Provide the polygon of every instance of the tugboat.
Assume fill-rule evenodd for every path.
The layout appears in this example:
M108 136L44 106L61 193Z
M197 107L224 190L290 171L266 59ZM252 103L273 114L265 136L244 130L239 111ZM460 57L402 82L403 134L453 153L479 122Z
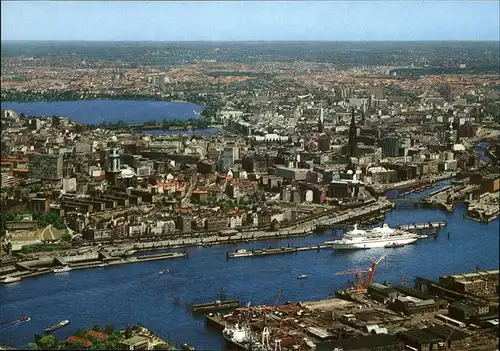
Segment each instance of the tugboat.
M49 327L44 330L46 332L44 333L49 333L65 326L68 324L69 324L69 320L64 320L54 325Z
M28 316L23 316L19 319L19 323L28 322L32 319Z
M406 245L402 243L392 242L394 243L390 243L384 246L384 248L396 248L403 247Z

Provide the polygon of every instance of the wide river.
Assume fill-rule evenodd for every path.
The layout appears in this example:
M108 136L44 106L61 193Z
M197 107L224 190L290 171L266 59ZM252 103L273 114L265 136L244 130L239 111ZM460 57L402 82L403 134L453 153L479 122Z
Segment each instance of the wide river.
M154 120L160 122L165 119L170 120L174 119L185 120L198 117L196 115L203 111L204 107L193 103L154 101L128 100L83 100L77 101L37 102L1 102L1 109L11 109L19 113L23 113L30 116L54 116L54 115L66 117L81 123L92 124L98 124L102 122L115 123L121 120L128 124L138 124Z
M496 269L499 265L499 220L484 225L464 218L464 208L461 204L453 214L447 214L439 210L417 209L410 205L399 205L394 210L386 213L386 221L391 227L400 224L435 221L447 221L448 225L437 239L429 239L398 249L377 249L346 252L335 252L328 250L305 252L287 255L237 259L226 261L225 254L238 248L248 249L294 245L318 244L331 239L336 234L328 231L305 237L282 240L272 240L242 244L189 249L189 258L167 261L147 262L113 267L74 271L64 275L47 275L0 287L0 320L5 322L17 319L24 315L31 315L32 321L20 325L0 327L0 343L22 348L46 327L65 319L70 319L70 325L55 332L56 337L65 338L77 329L110 323L117 327L123 327L128 324L141 323L165 338L169 338L178 345L185 342L193 345L198 349L221 349L224 342L218 333L205 327L203 316L194 316L186 308L186 304L217 300L222 286L226 289L229 297L234 294L244 302L255 304L273 304L279 291L283 289L282 301L303 301L328 298L329 294L344 286L353 277L333 274L344 269L369 266L371 259L387 252L387 257L378 267L375 279L379 282L399 283L402 275L406 276L410 285L417 275L436 279L440 275L473 271L477 265L482 269ZM299 274L308 274L309 280L297 280ZM159 271L168 268L171 274L159 275ZM174 304L174 298L179 298L180 305ZM425 196L430 190L421 194L412 196Z

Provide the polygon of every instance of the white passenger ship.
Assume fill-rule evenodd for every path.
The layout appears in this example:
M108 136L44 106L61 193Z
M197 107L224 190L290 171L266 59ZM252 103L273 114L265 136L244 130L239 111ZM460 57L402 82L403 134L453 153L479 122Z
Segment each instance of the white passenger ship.
M352 249L366 249L383 247L387 245L404 245L413 243L420 239L418 235L398 229L390 228L386 223L381 227L374 228L370 230L362 230L357 228L357 225L354 225L354 229L344 234L343 238L339 240L329 241L325 242L326 245L332 246L335 250Z

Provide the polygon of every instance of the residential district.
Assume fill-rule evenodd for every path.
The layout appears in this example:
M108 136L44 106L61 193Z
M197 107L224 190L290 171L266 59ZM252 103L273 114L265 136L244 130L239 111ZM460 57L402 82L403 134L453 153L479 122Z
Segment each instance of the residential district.
M198 246L310 234L319 226L376 222L385 211L408 200L385 197L386 190L420 191L448 178L454 181L413 205L436 207L452 212L457 201L466 201L469 220L487 223L498 218L500 178L497 167L500 155L497 74L462 74L406 76L391 67L334 69L328 65L304 62L252 64L244 63L199 62L165 70L125 65L119 67L101 59L55 62L50 59L2 56L2 101L59 100L65 94L86 99L139 95L144 99L207 101L207 113L201 117L219 129L215 134L198 133L156 134L143 133L145 126L93 125L74 121L66 116L29 116L10 109L1 110L1 277L5 283L65 270L183 257L189 252L134 256L135 251ZM415 287L374 284L375 260L372 272L335 300L277 305L239 308L233 314L208 314L206 322L246 342L257 331L256 341L247 349L289 349L398 350L463 349L492 350L498 341L498 271L482 271L446 276L434 281L419 277ZM125 345L126 349L152 349L149 341ZM85 332L77 340L89 348L97 334L85 339ZM158 129L169 129L168 121L153 126ZM194 91L188 99L183 91ZM182 127L193 128L193 120Z

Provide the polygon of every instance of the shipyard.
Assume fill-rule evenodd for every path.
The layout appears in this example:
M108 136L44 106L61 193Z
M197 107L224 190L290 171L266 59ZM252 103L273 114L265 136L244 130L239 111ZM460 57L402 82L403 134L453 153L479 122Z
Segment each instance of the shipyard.
M404 276L400 284L392 286L373 282L374 274L370 274L364 282L337 293L341 298L304 302L288 302L278 305L282 291L280 291L273 305L237 307L232 313L209 313L206 317L206 326L229 336L228 329L246 336L234 341L248 350L331 350L335 349L350 350L379 349L392 350L492 350L498 344L498 270L484 271L478 269L474 272L439 277L439 282L417 277L415 287L409 287Z

